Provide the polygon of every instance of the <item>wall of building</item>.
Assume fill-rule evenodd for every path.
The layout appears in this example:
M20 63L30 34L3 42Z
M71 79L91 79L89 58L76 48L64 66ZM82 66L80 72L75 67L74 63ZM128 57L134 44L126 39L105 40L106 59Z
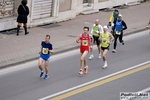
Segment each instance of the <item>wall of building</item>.
M137 2L139 0L28 0L28 5L30 12L30 13L28 17L28 27L32 27L45 24L62 21L72 19L82 12L88 10L95 10L107 8L111 8L115 6L131 3L133 2ZM0 31L9 29L16 28L17 24L16 22L17 16L17 9L20 4L21 0L0 0ZM5 7L3 4L3 3L7 4ZM3 9L6 8L8 9ZM5 2L6 1L8 2Z
M71 8L72 0L59 0L59 12L62 12L71 10Z
M20 0L0 0L0 28L1 26L0 31L4 30L11 29L17 26L16 20L17 16L17 9L20 3Z

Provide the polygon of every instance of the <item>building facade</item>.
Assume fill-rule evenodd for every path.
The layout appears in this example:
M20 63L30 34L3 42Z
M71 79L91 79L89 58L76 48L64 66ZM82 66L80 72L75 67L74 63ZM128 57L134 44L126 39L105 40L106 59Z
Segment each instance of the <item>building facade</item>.
M97 10L107 8L112 8L112 7L130 3L134 2L134 3L139 1L137 0L28 0L28 6L30 10L30 13L28 17L28 27L32 27L40 25L48 24L49 23L58 22L75 18L78 14L84 11L91 10ZM17 24L16 22L17 16L17 9L21 2L21 0L0 0L0 31L9 29L16 28Z

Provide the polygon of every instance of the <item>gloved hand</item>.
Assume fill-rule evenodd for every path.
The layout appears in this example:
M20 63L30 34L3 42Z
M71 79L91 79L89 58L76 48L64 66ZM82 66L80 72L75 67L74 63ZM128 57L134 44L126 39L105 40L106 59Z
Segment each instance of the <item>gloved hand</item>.
M111 22L109 22L108 25L111 26Z

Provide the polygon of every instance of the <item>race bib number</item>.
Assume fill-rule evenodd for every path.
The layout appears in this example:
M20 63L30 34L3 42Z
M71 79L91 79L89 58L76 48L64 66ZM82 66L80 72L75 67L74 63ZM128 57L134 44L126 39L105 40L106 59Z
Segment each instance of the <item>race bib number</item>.
M83 39L82 44L82 46L88 46L88 41L84 41Z
M42 51L43 54L48 54L48 50L45 49L47 48L43 48Z
M118 35L121 35L121 31L116 31L117 36Z
M107 42L105 38L101 41L105 44L107 43Z
M98 34L98 32L96 31L94 31L94 34Z

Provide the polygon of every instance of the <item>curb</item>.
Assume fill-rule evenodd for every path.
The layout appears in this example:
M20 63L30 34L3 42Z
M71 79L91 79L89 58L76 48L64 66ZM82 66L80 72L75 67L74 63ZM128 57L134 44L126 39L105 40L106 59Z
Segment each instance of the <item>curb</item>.
M2 66L0 66L0 69L2 69L6 68L20 64L21 64L31 61L36 60L40 57L34 57L36 58L27 59L23 61L17 62L10 64ZM79 48L79 46L74 46L76 47L73 47L59 51L54 53L53 55L55 55L65 52ZM134 34L138 32L141 32L146 30L148 29L145 28L137 30L127 33L123 35L126 36Z
M39 57L34 57L36 58L27 59L23 61L17 62L10 64L2 66L0 66L0 69L8 68L9 67L21 64L31 61L37 60ZM75 46L75 47L70 48L59 51L54 53L53 55L55 55L65 52L79 48L79 46Z

